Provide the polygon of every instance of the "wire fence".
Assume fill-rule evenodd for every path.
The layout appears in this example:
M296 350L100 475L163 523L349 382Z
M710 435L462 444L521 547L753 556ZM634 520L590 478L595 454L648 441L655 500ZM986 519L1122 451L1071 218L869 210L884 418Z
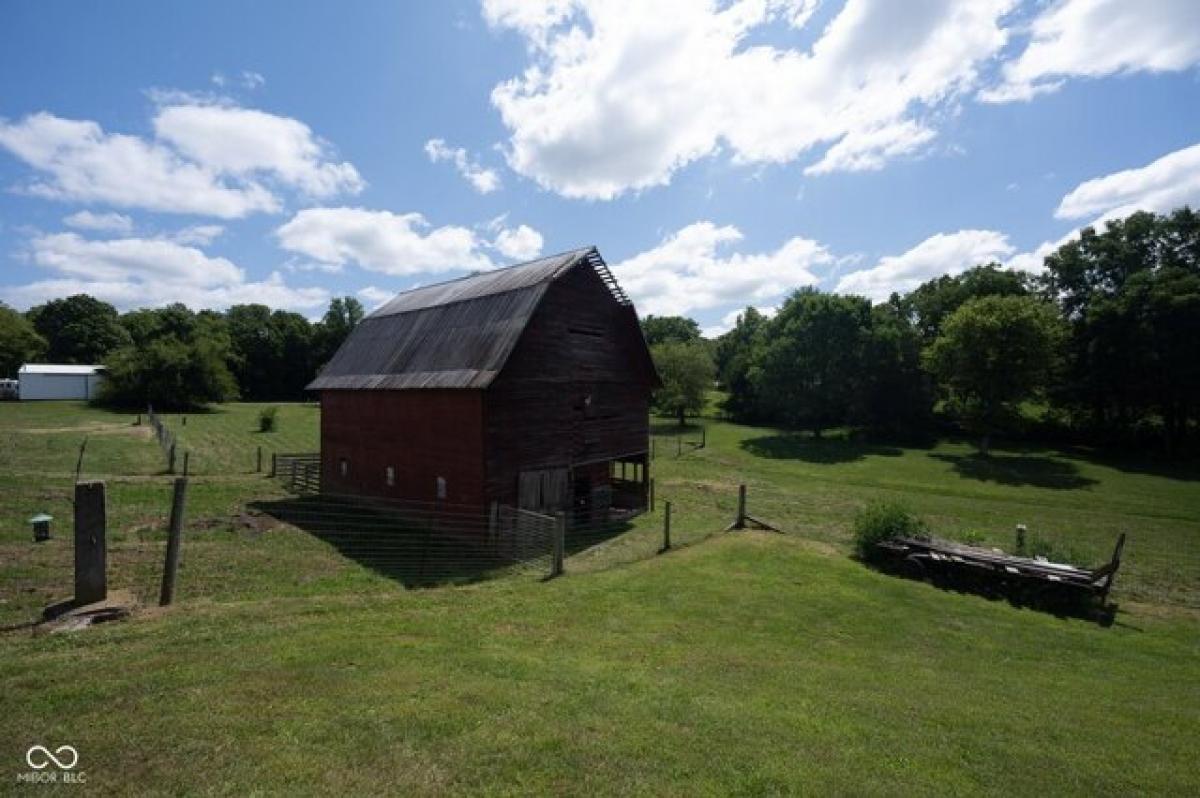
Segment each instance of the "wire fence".
M707 429L704 425L694 424L680 426L657 423L651 426L649 459L653 460L665 457L678 458L707 446Z

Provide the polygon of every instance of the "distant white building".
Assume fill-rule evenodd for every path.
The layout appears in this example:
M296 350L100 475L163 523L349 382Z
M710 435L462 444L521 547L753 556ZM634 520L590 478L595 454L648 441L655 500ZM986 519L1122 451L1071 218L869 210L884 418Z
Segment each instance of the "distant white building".
M103 365L25 364L19 370L18 375L20 400L91 400L103 378Z

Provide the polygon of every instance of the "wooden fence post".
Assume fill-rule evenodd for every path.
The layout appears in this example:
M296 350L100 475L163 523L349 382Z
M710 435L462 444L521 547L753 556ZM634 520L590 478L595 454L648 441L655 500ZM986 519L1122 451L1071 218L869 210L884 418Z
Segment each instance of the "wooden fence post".
M78 607L107 599L106 578L106 516L105 483L101 481L76 482L74 506L74 580L74 602Z
M668 500L664 502L663 529L663 545L659 553L665 552L671 549L671 540L670 536L671 522L671 502Z
M564 571L564 557L566 522L565 514L561 511L555 513L554 518L553 557L550 577L560 577Z
M258 445L257 449L255 473L261 473L262 469L262 462L263 458L262 447Z
M160 598L160 606L167 606L172 603L174 594L181 549L181 542L187 483L185 476L175 479L170 519L169 532Z
M1024 556L1026 551L1026 536L1027 528L1025 524L1017 524L1016 529L1016 554L1020 556Z
M706 448L706 427L702 425L701 430L701 437L700 448Z
M170 445L168 452L168 474L175 474L176 454L176 448L173 442Z
M648 486L649 500L649 508L651 512L655 511L655 479L650 477Z
M727 527L725 531L745 529L746 523L746 488L745 484L740 484L739 488L737 510L737 514L734 521Z
M186 478L189 474L189 461L190 451L186 450L185 449L183 457L183 464L182 475Z
M277 475L277 453L273 452L271 455L271 464L270 477L275 478Z

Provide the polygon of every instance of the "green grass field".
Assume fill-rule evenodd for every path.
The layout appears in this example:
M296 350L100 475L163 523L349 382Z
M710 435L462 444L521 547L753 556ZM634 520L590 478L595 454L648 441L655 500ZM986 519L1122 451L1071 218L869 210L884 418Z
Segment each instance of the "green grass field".
M412 590L302 531L245 515L246 502L281 498L280 486L253 471L255 450L315 450L318 409L284 405L278 433L257 434L257 406L234 405L167 421L194 454L179 604L73 635L0 634L0 758L16 764L33 743L73 744L93 791L221 794L367 792L611 793L1096 794L1197 794L1200 785L1200 473L1051 450L1001 448L985 462L961 442L912 449L803 436L709 422L706 447L675 458L673 444L660 439L653 470L659 507L626 533L568 558L566 577L546 583L529 574L454 587ZM82 436L89 436L83 473L109 482L110 582L150 597L157 586L170 488L157 443L127 417L70 404L0 405L0 624L24 621L49 600L70 593L70 485ZM853 512L874 498L900 498L942 534L1010 544L1016 522L1096 562L1105 559L1118 532L1130 534L1128 557L1117 582L1117 622L1107 628L879 574L847 557ZM732 515L738 483L749 485L749 510L785 533L719 533ZM25 518L43 508L57 516L55 541L31 544ZM664 501L670 500L677 550L657 557Z

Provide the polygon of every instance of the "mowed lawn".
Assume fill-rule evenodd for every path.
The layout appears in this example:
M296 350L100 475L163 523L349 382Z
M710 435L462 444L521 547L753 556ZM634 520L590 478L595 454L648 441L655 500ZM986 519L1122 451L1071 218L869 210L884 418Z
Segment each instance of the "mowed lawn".
M92 789L108 792L264 793L391 792L593 793L1196 794L1200 791L1200 575L1200 476L1193 470L1048 450L1001 448L990 462L980 462L964 442L917 448L827 440L713 422L704 448L681 456L660 440L654 468L658 507L623 535L569 557L566 577L545 583L532 575L414 591L291 526L249 526L238 520L247 501L281 496L278 485L253 472L258 408L234 405L169 422L196 457L178 605L73 635L31 635L28 629L0 635L0 758L17 763L32 743L74 744ZM136 514L162 522L170 489L157 446L124 417L61 404L0 407L3 466L1 477L0 598L11 620L32 608L52 570L37 571L25 519L43 493L70 484L81 432L91 429L83 473L110 481L110 533L119 548L145 550L143 582L157 579L162 531ZM1120 530L1130 533L1129 559L1118 580L1120 611L1110 628L881 575L847 557L852 514L873 498L901 498L944 534L1010 543L1015 522L1100 562ZM285 405L274 450L315 449L318 409ZM731 516L738 483L749 484L749 509L785 533L719 533ZM655 557L667 500L672 501L675 551ZM56 539L69 585L69 506Z

